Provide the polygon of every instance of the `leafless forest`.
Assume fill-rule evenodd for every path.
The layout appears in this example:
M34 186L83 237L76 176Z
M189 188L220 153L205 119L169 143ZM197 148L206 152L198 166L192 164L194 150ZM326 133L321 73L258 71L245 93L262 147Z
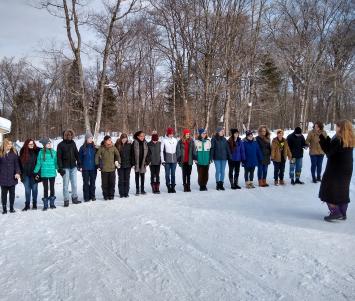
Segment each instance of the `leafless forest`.
M89 130L96 134L101 131L110 132L143 130L148 133L156 129L160 135L168 125L174 127L179 131L184 127L192 129L205 126L212 134L216 126L224 125L227 131L232 127L256 129L261 123L273 128L290 128L300 125L304 129L309 121L319 120L332 124L340 118L355 119L355 76L354 72L355 36L355 3L348 0L186 0L114 1L102 0L102 11L91 10L89 1L73 0L34 1L32 9L44 9L55 18L61 18L67 39L66 49L54 48L40 49L43 56L43 65L35 66L25 58L2 58L0 62L0 115L10 118L13 124L12 138L23 140L28 137L59 136L64 128L71 127L79 134ZM93 43L83 40L83 28L96 34L97 40Z

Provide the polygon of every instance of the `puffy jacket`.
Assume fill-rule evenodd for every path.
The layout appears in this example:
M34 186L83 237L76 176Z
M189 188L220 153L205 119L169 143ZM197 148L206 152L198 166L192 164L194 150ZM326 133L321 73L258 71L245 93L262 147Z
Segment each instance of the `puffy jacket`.
M133 149L133 144L128 142L127 142L120 147L119 154L120 152L121 166L123 168L130 168L132 167L134 163L133 152L132 147Z
M149 161L151 165L160 165L161 163L161 143L162 142L158 141L155 143L152 141L151 140L148 144L149 152Z
M289 160L293 159L292 158L292 154L289 148L287 140L283 138L282 139L280 142L276 136L272 141L272 152L271 157L272 161L279 162L281 162L283 158L284 161L286 161L288 157ZM280 146L282 146L282 152L281 150Z
M80 147L79 153L80 163L79 167L83 169L85 171L96 170L95 157L96 152L97 150L94 145L93 143L89 144L85 144Z
M244 167L252 168L257 166L262 162L263 156L260 149L259 144L254 140L244 139L243 142L245 150L245 159L243 163Z
M231 160L234 161L245 161L245 150L244 145L240 137L237 138L237 141L234 142L232 139L233 139L233 136L231 136L228 140L229 145L231 152Z
M213 160L229 160L231 157L231 153L227 139L224 137L216 135L217 136L213 137L211 141L212 145L211 156Z
M193 139L190 138L188 144L189 142L188 153L188 158L185 158L185 145L182 139L181 139L178 141L176 154L177 158L177 162L181 163L179 164L186 162L186 160L188 164L191 165L193 164L193 160L195 157L195 150L194 143Z
M210 164L211 160L211 141L208 139L200 139L195 141L195 159L197 160L197 164L202 166L206 166Z
M173 137L171 138L170 138L166 136L162 139L161 144L161 161L164 163L177 163L176 153L177 143L177 139Z
M113 172L116 170L115 161L118 161L120 165L120 155L116 147L112 145L113 146L107 147L103 145L102 145L97 152L95 158L95 164L104 172Z
M292 134L288 135L287 140L290 150L292 154L292 158L302 158L304 149L307 145L304 136L301 134L297 135L294 133L290 133Z
M12 186L18 184L18 180L14 178L16 174L20 174L19 158L15 152L11 151L10 152L4 155L4 157L0 157L0 186Z
M51 149L47 149L44 155L44 149L43 149L39 152L38 156L36 166L34 170L34 174L39 173L42 178L51 178L56 177L57 173L58 166L57 163L57 154L55 150Z
M269 138L264 138L257 135L256 140L257 141L263 157L262 162L263 165L269 165L271 161L270 159L271 155L271 143Z
M61 169L65 168L69 168L71 169L81 165L80 162L79 153L76 145L74 141L75 140L64 140L58 144L57 148L57 152L58 168Z

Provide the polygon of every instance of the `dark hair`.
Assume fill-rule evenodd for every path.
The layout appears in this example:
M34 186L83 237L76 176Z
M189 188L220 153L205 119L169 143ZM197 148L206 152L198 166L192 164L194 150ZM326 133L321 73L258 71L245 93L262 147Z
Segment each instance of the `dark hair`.
M116 140L115 146L118 150L119 151L121 150L123 145L122 141L125 137L126 138L128 139L128 135L124 133L122 133L117 141Z
M318 126L320 130L323 130L324 129L324 125L321 121L317 121L313 124L315 125L313 127L314 129L316 124Z
M135 140L138 140L138 136L142 134L143 133L144 135L144 132L140 130L136 132L133 137Z
M23 146L20 151L20 160L22 164L24 164L28 161L29 157L29 148L28 146L30 142L33 142L34 145L33 150L35 151L37 150L37 146L34 140L30 138L25 141Z

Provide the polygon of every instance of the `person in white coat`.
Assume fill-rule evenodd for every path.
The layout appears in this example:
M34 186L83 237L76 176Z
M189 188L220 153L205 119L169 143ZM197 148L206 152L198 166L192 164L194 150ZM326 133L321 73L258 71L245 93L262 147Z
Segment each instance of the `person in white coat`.
M175 186L176 186L175 179L175 175L177 163L176 149L177 147L177 140L174 136L174 128L168 128L166 132L166 136L162 139L161 144L161 160L163 167L164 165L165 171L166 185L169 193L176 193Z

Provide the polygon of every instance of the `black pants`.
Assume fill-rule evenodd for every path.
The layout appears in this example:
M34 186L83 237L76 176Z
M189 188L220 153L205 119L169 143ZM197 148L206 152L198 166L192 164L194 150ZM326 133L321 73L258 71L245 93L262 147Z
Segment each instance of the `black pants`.
M192 169L192 165L189 165L188 163L184 163L181 165L182 171L183 181L183 185L190 185L190 181Z
M145 173L136 172L135 175L136 190L139 190L140 187L142 192L143 191L144 191L145 174Z
M84 201L88 201L94 199L95 199L95 188L96 190L95 184L97 175L97 171L95 170L84 170L82 171L83 183L83 191Z
M131 168L122 168L118 169L118 187L120 196L128 196L130 187L130 178Z
M208 185L207 184L209 177L209 165L197 165L198 177L198 184L200 187L204 187Z
M275 162L275 161L273 162L274 166L274 180L283 180L284 178L285 165L285 161L279 162Z
M15 195L15 185L11 186L1 186L1 199L4 212L7 206L7 194L9 194L10 207L10 211L14 209Z
M44 189L44 198L48 198L48 190L50 190L50 197L54 197L55 195L55 177L50 177L52 178L42 178L43 185Z
M115 171L111 172L101 172L102 190L104 198L104 199L113 198L114 198L115 190L115 183L116 175Z
M251 181L253 181L254 175L255 167L244 167L245 172L244 173L244 177L246 182Z
M240 161L234 161L230 160L228 161L229 169L229 178L232 184L233 183L237 183L238 181L240 170Z
M160 165L152 165L150 166L151 180L151 184L156 183L160 183Z

